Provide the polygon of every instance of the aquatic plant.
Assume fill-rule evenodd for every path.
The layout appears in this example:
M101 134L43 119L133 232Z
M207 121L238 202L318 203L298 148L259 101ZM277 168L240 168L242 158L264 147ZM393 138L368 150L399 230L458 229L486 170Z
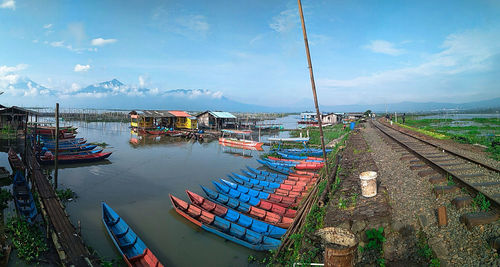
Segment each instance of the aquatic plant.
M45 239L42 233L37 225L31 225L21 218L17 217L12 217L8 219L6 229L12 240L12 243L17 252L17 256L21 259L27 262L35 262L39 261L41 256L43 252L48 251L48 247Z

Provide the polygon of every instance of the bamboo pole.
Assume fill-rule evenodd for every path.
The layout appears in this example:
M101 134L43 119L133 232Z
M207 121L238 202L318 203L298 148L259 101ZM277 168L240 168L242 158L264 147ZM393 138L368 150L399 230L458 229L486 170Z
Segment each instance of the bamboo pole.
M301 0L298 0L299 13L300 15L302 28L307 58L310 75L312 89L315 106L318 122L320 133L321 145L323 153L324 162L325 162L326 175L328 176L329 174L328 164L325 146L323 130L322 125L322 120L319 108L317 97L316 88L315 84L313 71L308 42L306 29L301 2Z
M56 142L55 151L55 156L54 165L55 169L54 178L55 187L57 190L58 176L58 160L59 140L59 103L56 103L55 117L56 121L55 138Z

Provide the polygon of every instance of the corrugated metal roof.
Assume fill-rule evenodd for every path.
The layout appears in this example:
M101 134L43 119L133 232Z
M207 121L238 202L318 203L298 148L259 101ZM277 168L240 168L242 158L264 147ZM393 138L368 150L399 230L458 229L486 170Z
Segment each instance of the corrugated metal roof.
M167 111L170 113L174 116L177 117L192 117L191 115L183 111Z
M219 118L236 119L236 117L232 114L228 112L209 111L214 117Z
M170 114L169 111L163 110L142 110L137 112L138 114L139 115L143 117L161 118L168 117L174 117L174 115Z

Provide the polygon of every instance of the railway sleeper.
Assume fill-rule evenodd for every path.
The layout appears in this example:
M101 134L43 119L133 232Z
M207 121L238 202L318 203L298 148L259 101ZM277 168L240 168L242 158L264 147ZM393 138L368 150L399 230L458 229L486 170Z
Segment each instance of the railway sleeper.
M418 174L420 177L424 177L426 176L438 174L434 169L430 169L428 170L423 170L418 172Z
M433 190L436 196L437 197L438 197L445 194L452 193L459 191L459 187L455 185L449 185L451 186L445 185L447 186L435 186Z
M430 178L429 177L429 182L433 184L435 184L442 183L447 181L446 177L442 176L434 176Z
M474 226L488 224L497 221L500 217L500 215L496 212L471 212L473 213L468 213L464 214L460 217L460 221L466 225L469 230L471 230Z
M411 165L410 168L412 170L418 170L422 169L429 168L429 166L425 164L419 164L417 165Z
M461 209L467 207L472 204L473 199L469 196L459 196L461 197L457 197L452 200L452 204L456 207L454 208Z

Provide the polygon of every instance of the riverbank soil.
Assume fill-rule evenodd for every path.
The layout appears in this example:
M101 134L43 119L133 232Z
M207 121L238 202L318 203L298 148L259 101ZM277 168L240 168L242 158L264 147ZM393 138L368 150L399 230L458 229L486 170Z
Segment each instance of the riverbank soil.
M381 185L386 187L388 194L388 199L392 212L390 218L390 229L385 232L387 241L384 245L384 255L389 266L391 262L409 262L423 261L427 264L440 262L440 266L499 266L500 262L497 252L488 245L488 241L500 235L500 225L498 221L493 223L474 227L469 230L460 220L460 216L465 213L475 211L472 206L458 210L450 203L452 199L461 195L461 191L451 194L444 195L437 198L432 192L433 185L429 181L430 176L421 177L418 173L425 169L418 167L418 161L404 149L390 140L379 131L366 123L365 127L360 130L370 149L370 154L376 164ZM439 140L433 139L432 142L438 143L447 149L475 155L477 159L491 160L474 146L454 143L450 140ZM448 225L438 228L437 209L442 206L446 207ZM431 140L430 136L425 138Z

